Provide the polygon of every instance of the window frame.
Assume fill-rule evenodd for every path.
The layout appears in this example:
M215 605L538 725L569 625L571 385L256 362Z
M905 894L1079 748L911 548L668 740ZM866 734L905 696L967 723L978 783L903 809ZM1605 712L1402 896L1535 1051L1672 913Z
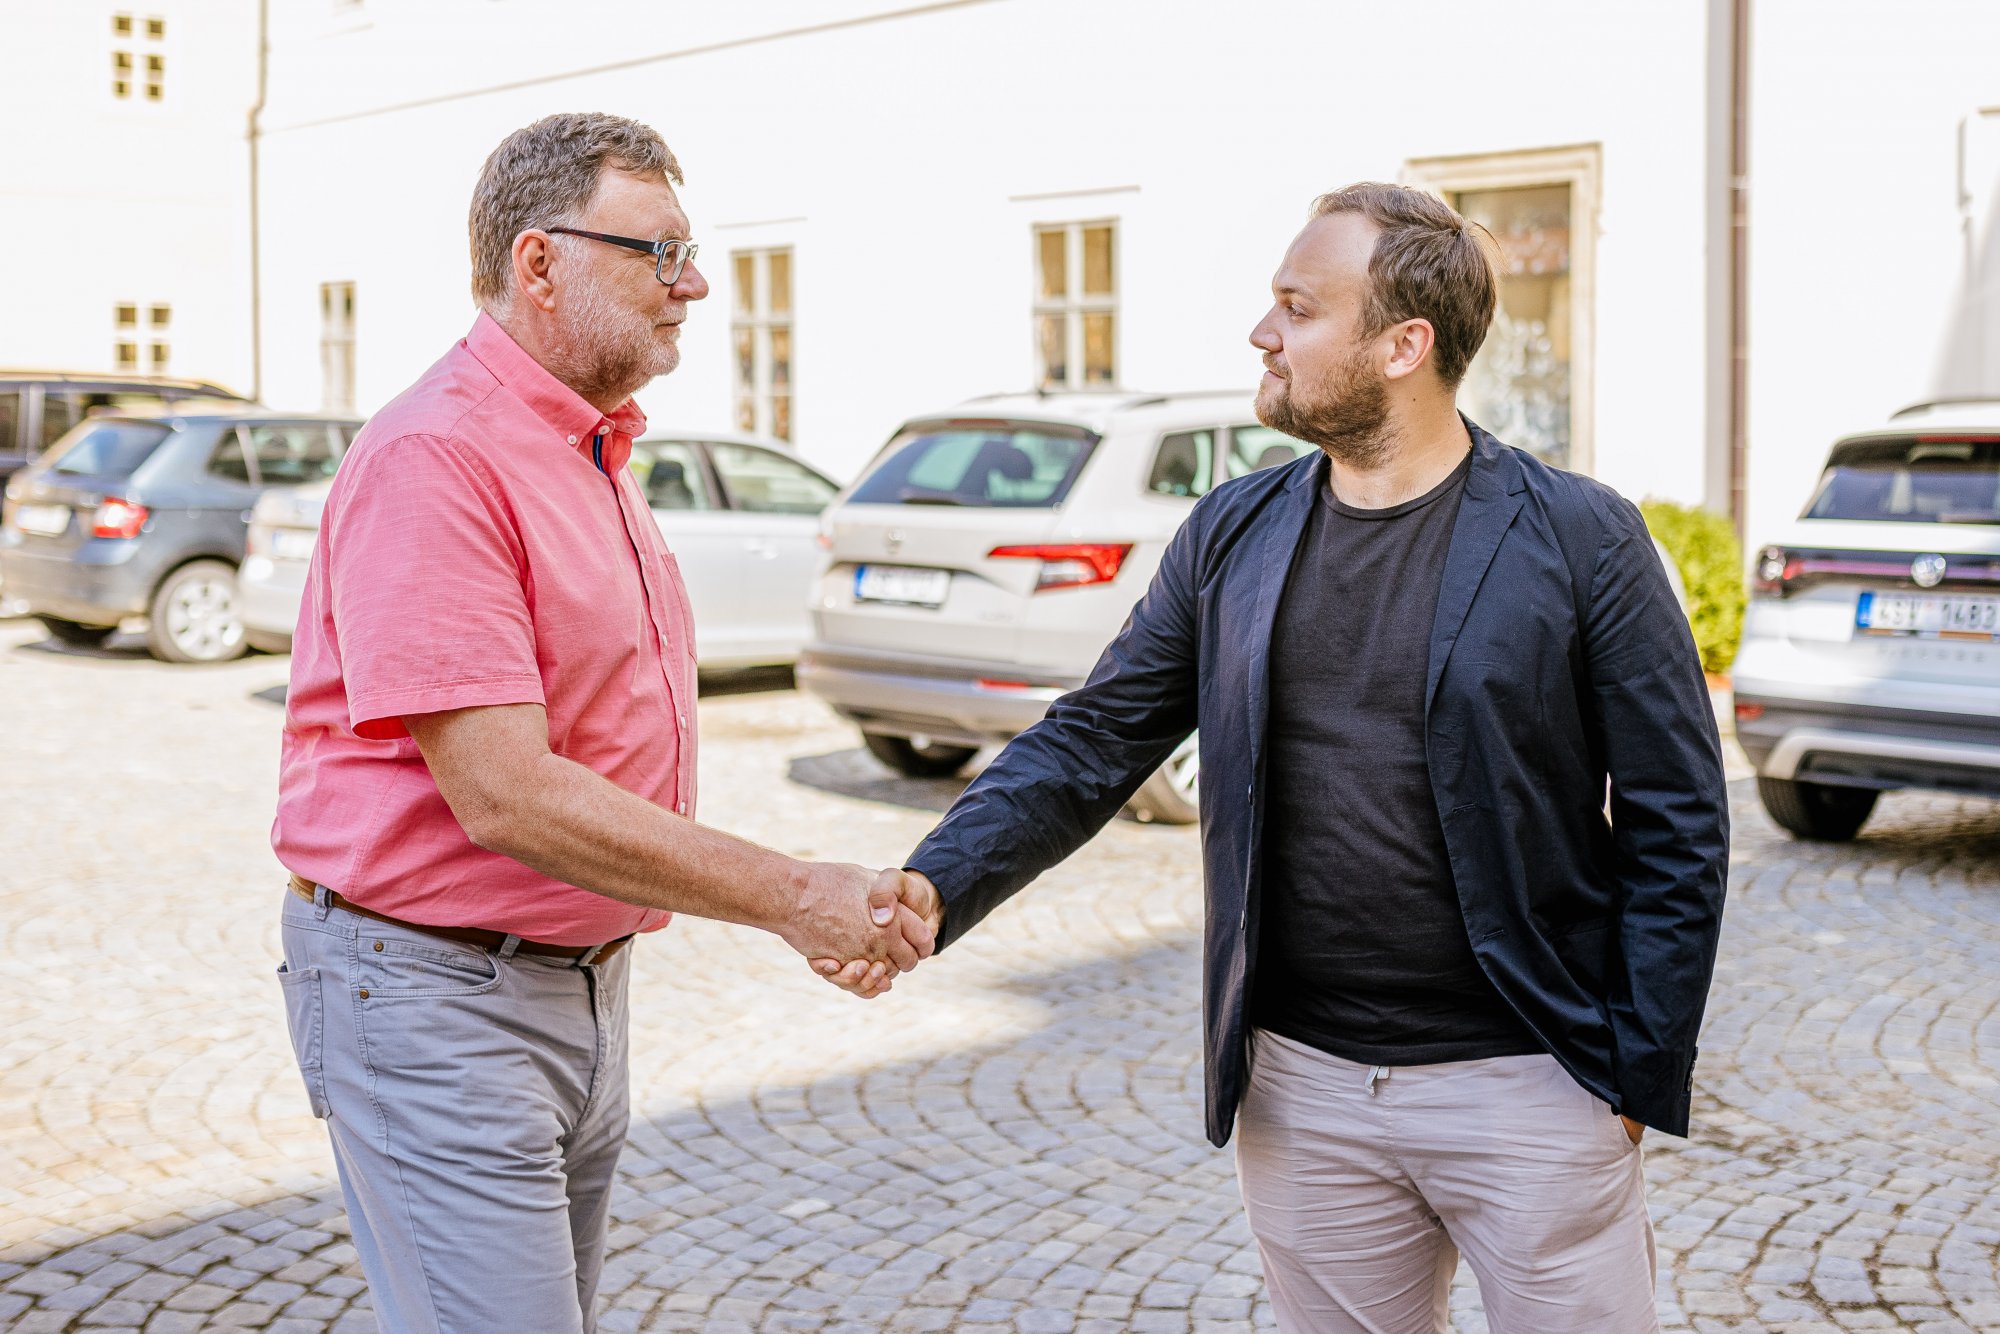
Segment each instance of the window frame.
M1602 144L1592 143L1408 160L1400 176L1403 183L1423 188L1447 200L1459 193L1566 185L1570 190L1570 442L1566 470L1594 477L1598 464L1595 442L1595 362L1597 243L1601 217L1603 159Z
M322 378L321 409L330 414L354 413L358 382L358 282L349 279L327 281L319 284L320 337L319 342ZM331 372L329 357L337 349L344 349L344 394L336 394L336 378ZM329 307L329 296L340 296L342 309L337 313Z
M646 437L635 442L634 450L676 447L688 450L693 460L703 496L707 502L704 508L683 510L654 510L650 494L645 485L640 486L641 499L650 511L684 516L689 515L727 513L729 509L705 441L683 437Z
M260 485L256 458L240 423L233 423L224 427L211 442L201 468L201 475L204 480L222 482L255 488ZM213 464L225 441L233 438L239 456L244 462L247 478L243 481L214 471Z
M1032 223L1030 230L1031 319L1029 327L1034 384L1040 389L1109 391L1119 388L1122 359L1123 322L1118 309L1124 248L1120 241L1121 218L1115 215ZM1110 379L1096 384L1084 379L1085 315L1109 314L1112 318ZM1082 291L1085 257L1084 232L1107 227L1111 234L1111 292L1104 294L1087 294ZM1045 297L1042 269L1042 236L1055 232L1063 232L1066 274L1065 291L1061 297ZM1047 318L1064 319L1065 355L1064 378L1060 383L1049 380L1040 335L1042 321Z
M797 434L797 354L796 319L799 269L795 245L787 243L733 249L729 252L730 308L730 348L733 419L738 429L791 443ZM787 401L786 432L777 430L776 393L773 387L773 336L780 328L788 335L789 349L784 397ZM784 253L788 270L789 303L784 313L774 313L770 306L770 257ZM752 302L740 303L736 277L738 261L748 257L753 268ZM748 386L742 382L737 343L740 333L750 333L753 372ZM747 424L743 415L746 402L750 409Z

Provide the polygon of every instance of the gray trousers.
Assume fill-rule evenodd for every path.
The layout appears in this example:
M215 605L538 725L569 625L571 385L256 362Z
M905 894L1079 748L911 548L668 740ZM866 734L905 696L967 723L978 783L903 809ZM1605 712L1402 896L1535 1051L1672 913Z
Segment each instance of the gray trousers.
M282 931L284 963L279 971L293 1044L314 1114L326 1119L356 1247L385 1334L449 1334L514 1330L551 1334L590 1334L605 1248L611 1188L629 1117L627 1014L629 947L599 966L479 949L333 909L323 888L313 904L286 893Z
M1254 1033L1251 1079L1239 1116L1237 1158L1243 1199L1280 1329L1295 1334L1444 1334L1449 1288L1461 1251L1477 1278L1489 1328L1496 1334L1655 1334L1654 1245L1644 1197L1642 1156L1609 1106L1584 1090L1547 1054L1385 1069L1348 1062L1260 1029Z

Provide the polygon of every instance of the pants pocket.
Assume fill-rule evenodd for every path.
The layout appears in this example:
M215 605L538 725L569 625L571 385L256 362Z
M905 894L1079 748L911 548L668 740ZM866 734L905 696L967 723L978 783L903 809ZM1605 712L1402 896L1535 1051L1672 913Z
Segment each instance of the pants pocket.
M323 1058L323 1024L320 970L315 967L295 971L286 964L280 964L278 978L283 992L290 1038L312 1112L316 1118L325 1119L329 1114Z

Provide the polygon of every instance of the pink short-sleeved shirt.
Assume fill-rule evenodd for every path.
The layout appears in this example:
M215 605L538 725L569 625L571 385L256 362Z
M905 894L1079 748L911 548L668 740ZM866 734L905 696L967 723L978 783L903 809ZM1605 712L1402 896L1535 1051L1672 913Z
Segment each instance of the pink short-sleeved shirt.
M608 418L541 367L484 314L465 339L362 429L328 495L295 636L272 846L287 869L377 911L415 923L485 927L552 944L592 944L663 926L668 916L567 885L472 844L445 803L402 718L483 705L538 703L546 707L551 749L664 808L694 814L696 686L693 623L679 571L626 464L645 419L630 401Z

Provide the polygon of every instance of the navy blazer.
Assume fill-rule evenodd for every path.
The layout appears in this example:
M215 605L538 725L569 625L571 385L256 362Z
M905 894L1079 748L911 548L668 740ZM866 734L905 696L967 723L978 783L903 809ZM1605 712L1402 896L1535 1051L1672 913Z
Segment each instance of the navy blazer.
M1469 424L1475 450L1444 568L1431 632L1425 729L1430 781L1472 950L1501 996L1578 1082L1625 1115L1673 1134L1687 1133L1696 1042L1717 949L1727 870L1727 804L1718 733L1692 637L1637 508L1600 483L1555 469ZM1204 1012L1208 1138L1226 1144L1247 1078L1246 1020L1262 859L1269 656L1274 620L1296 549L1329 466L1317 453L1224 484L1202 499L1167 548L1153 581L1082 687L1060 698L974 781L907 863L936 883L946 903L941 949L1095 833L1193 728L1201 734L1200 811L1205 873Z

